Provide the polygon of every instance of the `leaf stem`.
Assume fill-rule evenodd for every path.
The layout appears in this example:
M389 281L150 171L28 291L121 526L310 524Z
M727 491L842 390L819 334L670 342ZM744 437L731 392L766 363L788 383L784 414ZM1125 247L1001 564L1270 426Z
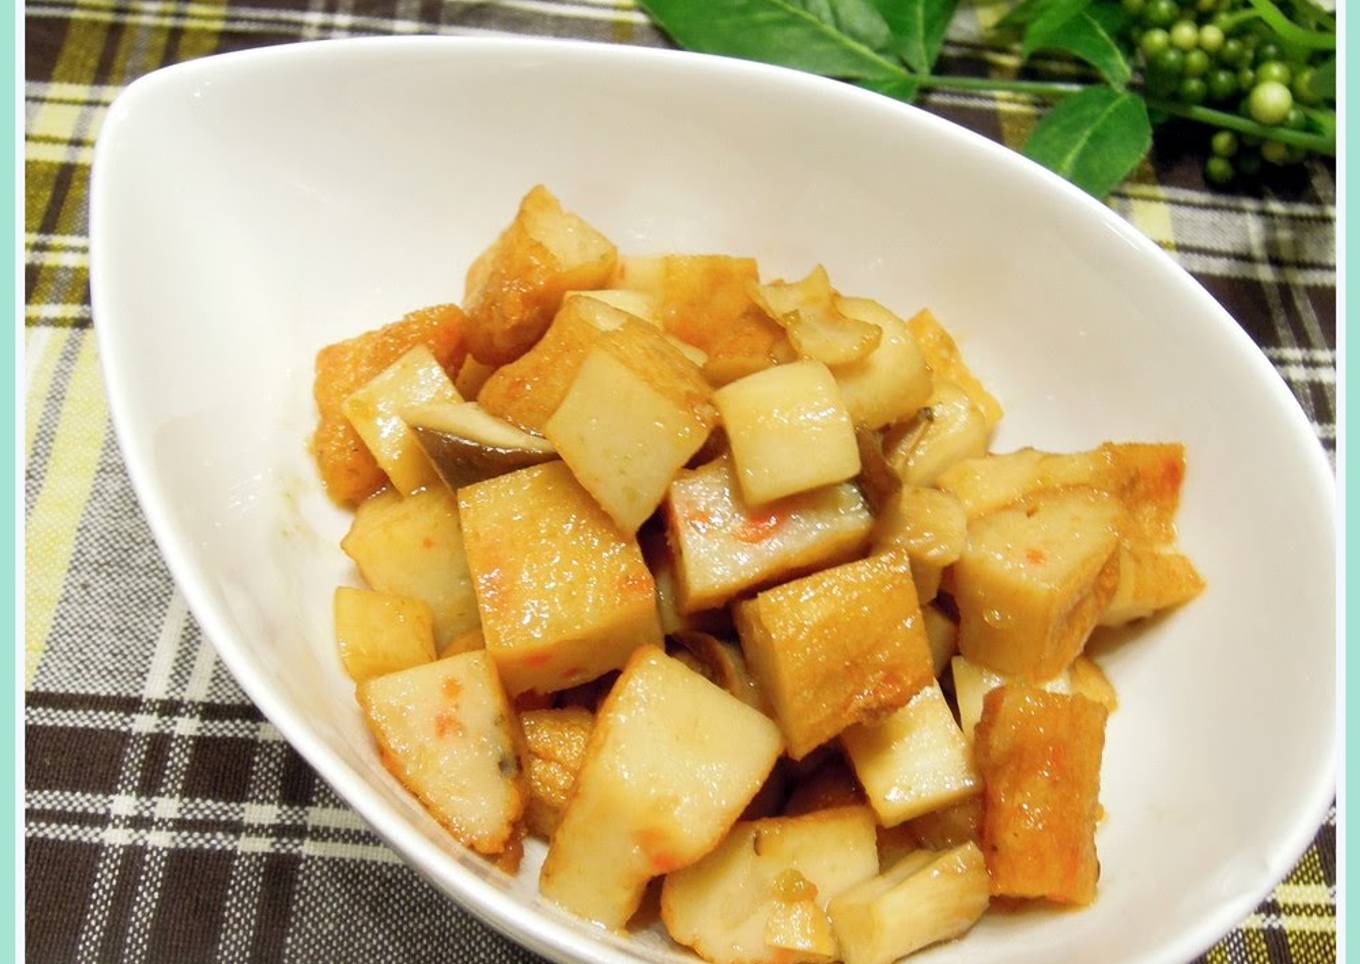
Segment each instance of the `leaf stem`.
M1062 98L1097 85L1075 83L993 78L927 75L911 75L922 88L952 90L994 92L999 91L1029 94L1040 98Z
M1225 34L1231 34L1240 26L1253 20L1261 19L1261 14L1253 9L1243 9L1226 16L1220 25Z
M1149 108L1226 129L1305 148L1319 154L1334 156L1336 148L1334 137L1275 126L1266 126L1238 114L1145 96ZM1022 93L1045 99L1058 99L1099 85L1057 82L929 75L912 75L919 87L948 90Z
M1251 5L1283 41L1296 46L1311 49L1335 50L1336 45L1336 34L1327 32L1308 30L1299 26L1292 21L1269 0L1247 0Z
M1284 128L1262 125L1240 115L1216 110L1197 105L1192 105L1150 97L1146 99L1149 108L1177 116L1269 140L1276 140L1286 144L1302 147L1317 153L1335 156L1335 140L1322 135Z

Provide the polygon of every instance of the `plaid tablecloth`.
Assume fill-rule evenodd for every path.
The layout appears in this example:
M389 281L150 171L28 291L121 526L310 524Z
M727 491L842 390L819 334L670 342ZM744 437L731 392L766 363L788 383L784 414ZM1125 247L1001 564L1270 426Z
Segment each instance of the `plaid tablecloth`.
M156 0L31 0L26 7L26 385L25 838L27 957L34 961L526 961L534 958L476 923L399 861L281 739L236 686L191 618L149 535L110 429L97 365L87 282L87 197L93 144L108 105L126 84L155 68L208 54L304 39L390 33L524 33L656 45L666 42L627 0ZM1116 210L1166 248L1228 308L1287 379L1328 451L1334 449L1335 358L1334 172L1321 162L1270 182L1260 197L1205 189L1195 154L1158 153L1111 201ZM1206 956L1212 962L1334 962L1334 814L1296 869L1263 905ZM925 99L927 108L1014 146L1034 122L1034 106L1025 100L941 93ZM967 20L946 47L945 69L974 72L1013 66L979 46Z

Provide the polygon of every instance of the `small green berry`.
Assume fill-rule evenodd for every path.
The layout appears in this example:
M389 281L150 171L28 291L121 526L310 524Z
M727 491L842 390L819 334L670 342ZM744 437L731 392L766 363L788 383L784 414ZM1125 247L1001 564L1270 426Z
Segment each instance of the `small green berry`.
M1260 152L1263 159L1269 163L1278 165L1285 163L1288 157L1288 147L1281 142L1270 140L1262 144Z
M1290 89L1277 81L1263 81L1254 87L1248 97L1248 108L1251 117L1259 123L1271 126L1282 123L1293 105L1293 98Z
M1253 177L1260 172L1262 164L1261 155L1257 152L1244 152L1235 159L1235 165L1238 173L1246 177Z
M1227 130L1218 130L1211 139L1211 150L1213 154L1223 157L1230 157L1237 153L1239 145L1238 138L1234 132Z
M1230 98L1239 91L1236 75L1232 71L1220 68L1209 73L1206 80L1209 96L1212 100L1221 101Z
M1314 93L1311 88L1315 74L1314 68L1306 67L1295 75L1291 88L1296 100L1310 106L1318 103L1320 99Z
M1193 104L1201 103L1207 95L1207 90L1205 82L1199 78L1185 77L1178 86L1177 92L1179 99L1186 103Z
M1246 50L1242 40L1235 38L1227 38L1219 52L1219 61L1228 67L1235 68L1242 66L1246 57Z
M1152 28L1144 32L1139 42L1139 48L1144 55L1149 60L1168 47L1170 42L1169 35L1166 30L1159 28Z
M1135 17L1142 13L1145 5L1145 0L1121 0L1121 5L1126 12Z
M1202 77L1207 73L1211 65L1211 60L1208 54L1201 49L1196 48L1187 52L1185 62L1185 73L1187 77L1197 78Z
M1198 46L1199 32L1194 22L1189 20L1182 20L1175 23L1169 32L1171 44L1183 51L1189 51L1194 49Z
M1259 82L1274 81L1286 86L1292 82L1292 73L1287 65L1277 60L1271 60L1261 64L1256 70L1256 78Z
M1238 88L1244 92L1248 92L1255 86L1256 80L1255 72L1250 67L1243 67L1237 72Z
M1227 30L1231 23L1230 17L1227 12L1216 13L1210 20L1210 24L1226 33Z
M1268 40L1260 43L1255 52L1255 59L1258 66L1271 61L1276 61L1281 59L1283 55L1280 45L1272 40Z
M1158 74L1165 78L1179 78L1184 70L1185 54L1180 50L1174 47L1168 47L1155 55L1149 62L1149 66L1154 74Z
M1303 110L1296 104L1291 106L1283 122L1283 126L1289 129L1296 130L1302 130L1306 128L1308 122L1307 117Z
M1180 12L1175 0L1148 0L1143 10L1143 18L1150 26L1168 28L1178 19Z
M1226 157L1212 156L1205 163L1205 176L1208 181L1217 184L1225 184L1233 179L1235 172L1232 164Z
M1198 29L1198 46L1208 54L1215 54L1222 48L1226 38L1222 29L1212 24L1206 24Z

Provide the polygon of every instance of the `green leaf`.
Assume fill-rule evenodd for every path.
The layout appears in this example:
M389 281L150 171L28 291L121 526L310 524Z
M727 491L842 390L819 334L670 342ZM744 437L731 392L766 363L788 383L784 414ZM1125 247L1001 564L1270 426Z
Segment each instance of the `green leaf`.
M909 103L913 102L919 88L918 83L914 78L905 75L900 77L875 78L857 81L856 85L865 89L899 100Z
M1047 167L1098 198L1103 198L1132 171L1150 148L1152 131L1144 101L1137 95L1104 87L1093 87L1061 101L1038 123L1023 150L1025 156Z
M890 42L891 32L869 0L639 0L644 11L679 45L687 49L767 62L832 77L851 79L878 78L906 73L881 51Z
M877 51L887 51L894 45L892 32L882 13L871 0L788 0L795 6L802 8L841 33Z
M1114 38L1124 36L1127 29L1133 21L1133 17L1120 5L1105 3L1093 3L1084 11L1108 34ZM1126 45L1121 48L1131 53L1132 48Z
M1022 0L1019 4L1009 10L997 23L995 30L1008 30L1021 28L1037 19L1055 0Z
M1040 49L1068 53L1094 66L1111 85L1122 89L1132 77L1132 70L1119 44L1090 11L1082 10L1065 20L1055 22L1046 15L1033 22L1025 32L1022 52L1025 57Z
M1025 31L1025 38L1022 47L1022 56L1028 57L1035 47L1029 38L1037 33L1040 37L1055 30L1081 13L1090 5L1091 0L1052 0L1030 21Z
M958 0L876 0L877 7L893 34L895 51L914 72L925 74L931 71L938 57L947 28L957 9Z

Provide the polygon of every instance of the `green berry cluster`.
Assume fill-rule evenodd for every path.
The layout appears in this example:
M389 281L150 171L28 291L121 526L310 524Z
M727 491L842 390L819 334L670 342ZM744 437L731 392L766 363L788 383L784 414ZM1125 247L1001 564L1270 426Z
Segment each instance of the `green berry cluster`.
M1311 128L1306 108L1320 106L1323 100L1315 93L1310 52L1288 48L1265 23L1254 17L1244 0L1119 0L1131 19L1130 38L1135 45L1145 88L1152 97L1239 113L1262 126L1303 131ZM1212 137L1204 174L1211 183L1224 184L1238 176L1254 176L1265 163L1276 165L1299 163L1307 155L1304 149L1277 140L1245 137L1228 130L1218 130Z

